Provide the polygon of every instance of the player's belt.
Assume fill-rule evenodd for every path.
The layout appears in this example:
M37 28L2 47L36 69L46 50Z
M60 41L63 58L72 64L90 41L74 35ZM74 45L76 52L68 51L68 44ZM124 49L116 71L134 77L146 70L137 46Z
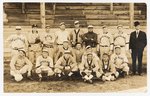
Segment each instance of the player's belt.
M44 44L43 47L51 48L55 48L54 47L53 45Z
M62 44L56 44L59 45L64 45Z
M107 45L99 45L102 47L110 47Z
M119 45L121 47L125 47L125 45ZM118 45L114 45L117 46L118 46Z
M15 50L19 50L24 48L23 47L19 48L15 47L11 49Z

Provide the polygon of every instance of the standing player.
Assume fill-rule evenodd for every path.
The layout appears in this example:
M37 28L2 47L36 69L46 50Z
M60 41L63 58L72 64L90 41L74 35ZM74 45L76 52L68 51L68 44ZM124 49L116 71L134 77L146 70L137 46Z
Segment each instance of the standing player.
M18 55L12 57L10 64L10 71L11 77L12 75L17 82L18 82L22 80L23 78L23 76L22 75L26 73L27 73L27 77L31 79L33 78L31 78L31 74L32 66L33 66L31 62L30 62L26 56L26 54L24 50L18 50L19 54L18 52Z
M82 43L82 38L84 33L83 32L80 27L79 21L75 21L74 24L75 28L74 29L70 34L70 40L73 48L74 47L75 47L77 43L77 42Z
M97 49L98 53L100 56L101 59L104 53L110 54L111 52L112 54L113 46L113 38L111 34L109 32L108 34L107 28L108 27L104 26L101 28L103 29L103 33L100 33L98 36L98 44Z
M39 81L43 80L42 79L42 72L46 72L48 77L52 76L54 74L53 69L53 61L51 57L49 57L49 51L47 50L43 50L42 53L42 55L37 58L36 63L36 73L37 73L39 77Z
M44 33L43 34L42 40L43 44L43 48L44 50L48 50L49 54L49 56L53 59L54 59L54 55L56 44L56 34L55 33L50 31L50 26L48 25L46 25L46 32Z
M118 25L117 28L118 29L118 33L114 34L114 49L116 45L117 46L120 46L121 47L121 51L126 54L126 51L128 47L129 41L128 39L127 41L127 34L123 32L123 26L122 25Z
M14 34L7 38L7 42L9 42L11 50L11 55L12 57L16 55L18 55L18 50L27 50L28 46L27 38L22 34L21 33L21 27L20 26L16 26L16 34Z
M97 41L97 34L93 32L93 27L94 26L90 25L88 27L88 32L83 35L83 42L85 47L87 47L89 45L92 47L94 52L96 51Z
M41 42L39 33L37 29L38 27L38 26L34 24L32 25L32 29L31 33L28 34L29 49L29 57L30 61L34 64L36 63L36 59L41 53Z
M61 22L60 25L60 29L57 33L56 31L56 42L58 46L58 47L63 45L64 40L65 41L69 41L70 37L69 39L69 33L70 32L66 31L66 27L64 22Z
M110 62L110 64L114 64L114 65L116 69L119 73L119 75L124 77L124 76L129 74L129 69L127 55L126 57L125 53L122 52L121 54L121 47L120 46L116 46L115 49L115 53L111 55Z
M55 65L55 73L60 77L63 75L71 76L76 72L78 71L78 68L76 63L74 59L71 55L70 51L68 50L69 51L65 51L63 56L59 58Z

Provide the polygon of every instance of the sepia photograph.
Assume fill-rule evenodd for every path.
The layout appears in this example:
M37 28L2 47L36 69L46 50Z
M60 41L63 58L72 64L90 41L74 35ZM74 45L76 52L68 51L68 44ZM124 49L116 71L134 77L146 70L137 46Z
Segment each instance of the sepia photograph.
M69 93L75 92L76 93L93 93L128 92L126 93L138 92L147 93L147 3L118 3L114 2L106 3L73 3L67 2L63 3L55 2L3 2L3 73L3 87L4 93Z

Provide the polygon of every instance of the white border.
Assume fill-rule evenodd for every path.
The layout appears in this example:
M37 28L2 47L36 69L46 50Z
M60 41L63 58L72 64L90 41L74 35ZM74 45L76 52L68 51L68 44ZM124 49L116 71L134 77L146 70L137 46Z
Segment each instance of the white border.
M47 96L51 95L55 96L64 95L69 96L80 95L89 96L93 95L102 96L147 96L150 94L149 87L150 89L150 85L148 81L150 80L150 73L149 71L150 67L149 62L150 62L149 58L150 60L149 53L150 53L149 50L150 46L149 43L150 39L149 36L150 32L149 34L150 29L149 27L150 23L149 25L150 17L150 2L147 1L149 0L99 0L101 1L97 0L62 0L64 1L56 0L31 0L33 1L27 0L22 0L24 1L18 0L2 0L4 1L0 1L0 9L1 7L0 16L1 14L0 22L1 20L0 25L0 30L1 28L0 33L1 31L0 38L0 43L1 41L0 49L1 47L0 54L1 52L0 59L0 96L17 96L15 95L20 96L26 96L30 95L35 96ZM3 90L3 21L2 23L3 19L3 2L21 2L19 1L24 2L61 2L65 3L69 2L80 3L108 3L112 2L123 3L146 3L147 5L147 42L148 40L147 47L147 70L148 72L147 77L148 75L147 82L147 93L83 93L85 94L81 93L33 93L35 94L31 93L23 93L25 94L21 93L17 94L17 93L12 94L10 93L5 93L4 95ZM141 82L136 82L139 83Z

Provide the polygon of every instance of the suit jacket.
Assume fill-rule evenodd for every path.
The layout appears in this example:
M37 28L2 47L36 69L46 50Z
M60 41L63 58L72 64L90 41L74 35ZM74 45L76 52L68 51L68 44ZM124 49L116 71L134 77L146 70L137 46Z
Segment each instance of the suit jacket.
M147 40L146 33L142 31L139 31L138 38L136 36L136 31L135 31L131 33L130 36L129 45L129 49L134 49L132 50L136 49L140 49L143 50L147 44Z

